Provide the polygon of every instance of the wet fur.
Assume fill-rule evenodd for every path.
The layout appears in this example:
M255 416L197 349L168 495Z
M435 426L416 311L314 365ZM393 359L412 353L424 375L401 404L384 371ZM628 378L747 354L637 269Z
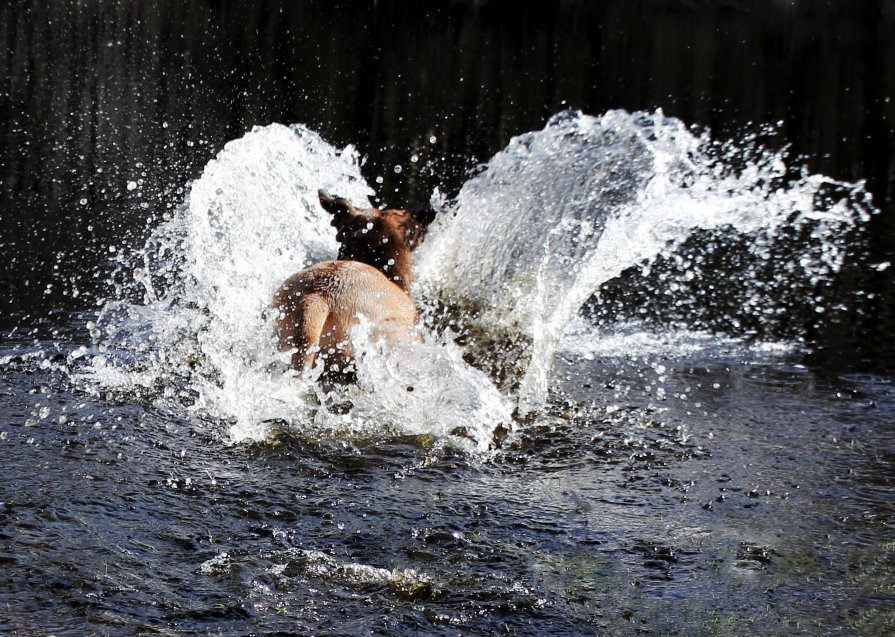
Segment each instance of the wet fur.
M382 339L391 346L417 338L414 330L418 313L409 291L412 280L412 251L423 240L428 225L434 218L434 211L359 209L346 200L319 191L321 206L333 216L332 224L337 230L337 240L340 244L338 260L318 263L290 276L274 295L272 305L277 311L276 327L280 351L292 351L291 366L298 371L310 370L321 355L326 363L326 371L339 373L349 366L355 356L349 338L351 328L359 323L358 315L365 315L372 323L374 340Z

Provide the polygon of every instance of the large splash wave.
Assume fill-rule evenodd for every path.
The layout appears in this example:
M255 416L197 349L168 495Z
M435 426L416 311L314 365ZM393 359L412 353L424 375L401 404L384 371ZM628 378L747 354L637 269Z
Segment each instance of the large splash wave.
M277 351L268 310L273 294L285 278L309 264L337 256L335 232L316 198L320 187L366 205L372 192L360 175L358 154L351 147L338 151L304 126L273 125L259 128L226 145L191 188L188 199L173 218L159 227L142 250L135 252L132 275L143 302L119 300L108 303L91 330L101 352L92 357L85 376L102 387L127 392L143 392L157 402L228 422L231 440L264 439L271 430L289 426L303 431L353 435L375 433L452 435L461 444L487 449L494 429L511 421L509 404L480 372L464 363L456 346L442 338L406 347L388 357L370 355L359 357L356 386L326 391L289 371L287 357ZM367 333L361 328L355 338L363 342ZM374 352L379 344L367 343L366 351Z
M860 184L848 184L813 174L791 180L781 153L759 150L750 155L727 148L724 159L712 154L710 137L694 135L680 120L656 113L608 112L599 118L568 111L554 116L543 130L518 136L489 162L483 172L464 184L451 211L430 232L430 240L421 248L417 277L428 293L466 307L467 320L479 323L478 334L510 329L530 338L530 361L519 385L517 399L524 412L539 405L547 392L553 355L567 326L584 302L626 269L670 252L695 231L725 228L755 238L759 233L766 239L749 245L754 252L766 251L781 227L808 227L814 250L800 253L793 263L780 264L784 277L814 279L827 278L841 266L844 253L843 233L868 215L869 201ZM831 186L859 196L830 200L825 194ZM736 169L730 164L736 159L743 165Z
M135 254L129 267L141 299L110 301L91 330L97 345L84 375L101 388L145 392L154 400L228 422L231 440L265 438L274 427L288 426L305 432L431 434L482 450L490 448L496 429L512 427L512 410L536 410L548 392L553 356L565 331L584 303L625 269L668 253L698 230L729 228L744 235L774 237L781 226L806 228L815 246L782 271L789 277L828 278L842 263L842 229L856 225L870 208L856 197L821 197L831 184L847 192L862 192L861 187L807 174L792 180L781 156L767 151L740 157L739 167L709 151L709 137L694 135L681 121L656 114L613 111L596 118L569 111L551 118L544 130L520 135L464 185L453 203L436 202L444 209L417 255L416 296L425 305L451 308L452 323L473 344L507 334L517 349L489 349L488 370L521 368L521 377L498 388L486 374L463 361L471 350L455 343L449 330L395 352L384 352L359 329L358 383L333 395L289 372L286 357L277 352L266 310L276 288L292 272L336 254L335 234L316 201L319 187L363 203L373 194L360 174L358 153L351 147L338 151L305 127L261 126L226 146L191 187L188 201ZM599 338L583 334L578 320L575 338Z

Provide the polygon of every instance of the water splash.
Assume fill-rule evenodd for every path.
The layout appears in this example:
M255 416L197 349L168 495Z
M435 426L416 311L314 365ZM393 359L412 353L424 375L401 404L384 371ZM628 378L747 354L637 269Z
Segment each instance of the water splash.
M157 230L132 263L133 284L143 302L109 302L91 330L98 350L87 356L89 378L103 388L147 393L151 398L230 422L230 440L261 439L283 423L310 434L431 434L476 451L489 450L500 427L512 428L513 405L523 412L539 408L547 393L554 353L572 325L578 339L601 338L574 320L586 301L632 265L647 271L658 257L675 258L675 248L704 231L750 237L748 251L762 262L773 262L777 286L828 281L844 261L843 234L873 211L863 187L813 175L793 175L781 155L746 143L721 145L662 114L612 111L597 118L569 111L553 116L544 129L516 137L461 189L454 203L437 202L444 210L416 255L416 294L428 305L431 324L438 326L437 309L447 307L463 338L487 352L485 358L456 344L448 331L386 354L361 323L354 336L359 350L356 384L329 392L289 372L287 357L276 352L271 321L263 318L275 289L293 271L336 254L334 232L315 198L319 187L363 203L373 193L361 177L357 153L350 147L338 152L307 128L274 125L258 129L227 145L193 186L185 206ZM755 272L739 271L756 309L772 291ZM500 393L486 374L463 361L472 354L497 377L519 368L519 376ZM773 243L790 241L794 228L804 241L781 258ZM683 277L697 278L698 267L685 266ZM503 338L513 346L502 349L488 345ZM601 350L581 344L582 357Z
M319 206L317 191L322 187L366 206L372 192L360 175L358 154L350 147L338 152L307 127L273 125L257 129L227 145L191 187L188 199L175 216L160 227L134 257L133 286L142 295L142 303L118 300L108 303L90 330L98 346L84 375L100 387L127 393L144 393L153 400L231 423L230 440L263 439L284 423L304 431L344 435L379 433L426 433L455 438L458 445L487 450L495 427L510 420L510 406L483 374L464 363L456 346L443 339L408 347L390 356L361 356L357 364L358 385L325 392L310 379L297 378L288 368L288 355L277 353L269 305L276 288L292 273L312 263L336 257L337 245L328 215ZM355 334L357 350L381 352L382 344L371 342L363 328Z
M598 118L568 111L554 116L543 130L518 136L489 162L483 172L464 184L449 214L436 223L418 257L418 280L428 294L468 309L466 319L478 325L477 332L514 331L530 339L531 360L517 388L518 400L522 412L538 407L545 397L554 353L567 326L585 301L600 290L600 286L636 264L646 263L672 250L697 230L729 228L739 233L774 237L781 226L804 226L819 249L798 258L797 271L787 269L787 276L821 279L840 268L845 250L837 237L867 215L869 204L861 185L836 182L820 175L806 175L791 183L781 154L761 150L753 157L738 157L743 166L736 170L710 153L711 138L692 134L681 121L661 114L611 111ZM831 201L823 195L831 185L862 196ZM759 241L751 249L763 249Z

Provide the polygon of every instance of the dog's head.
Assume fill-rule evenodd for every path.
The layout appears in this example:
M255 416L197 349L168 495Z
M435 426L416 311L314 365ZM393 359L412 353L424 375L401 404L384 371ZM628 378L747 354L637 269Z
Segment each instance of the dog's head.
M318 193L322 208L332 215L331 223L337 230L337 240L340 245L338 259L361 261L380 269L390 278L404 287L409 286L411 261L410 254L424 239L429 225L435 218L436 212L430 208L409 210L397 209L358 208L344 198L333 196L320 189Z

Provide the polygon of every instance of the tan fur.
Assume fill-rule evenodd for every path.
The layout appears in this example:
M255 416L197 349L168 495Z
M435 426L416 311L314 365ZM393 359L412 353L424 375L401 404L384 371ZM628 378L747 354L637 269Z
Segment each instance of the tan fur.
M318 263L290 276L274 295L272 306L279 311L276 323L280 351L293 351L291 362L294 369L300 370L313 368L318 356L324 357L328 371L344 369L355 356L349 340L350 329L358 323L358 315L365 315L372 322L374 339L381 339L392 345L408 342L413 336L418 311L408 292L412 278L412 261L410 253L423 239L427 225L435 217L433 212L412 213L402 210L357 209L346 200L332 197L320 190L321 205L333 215L332 225L337 228L337 239L340 243L339 260Z

